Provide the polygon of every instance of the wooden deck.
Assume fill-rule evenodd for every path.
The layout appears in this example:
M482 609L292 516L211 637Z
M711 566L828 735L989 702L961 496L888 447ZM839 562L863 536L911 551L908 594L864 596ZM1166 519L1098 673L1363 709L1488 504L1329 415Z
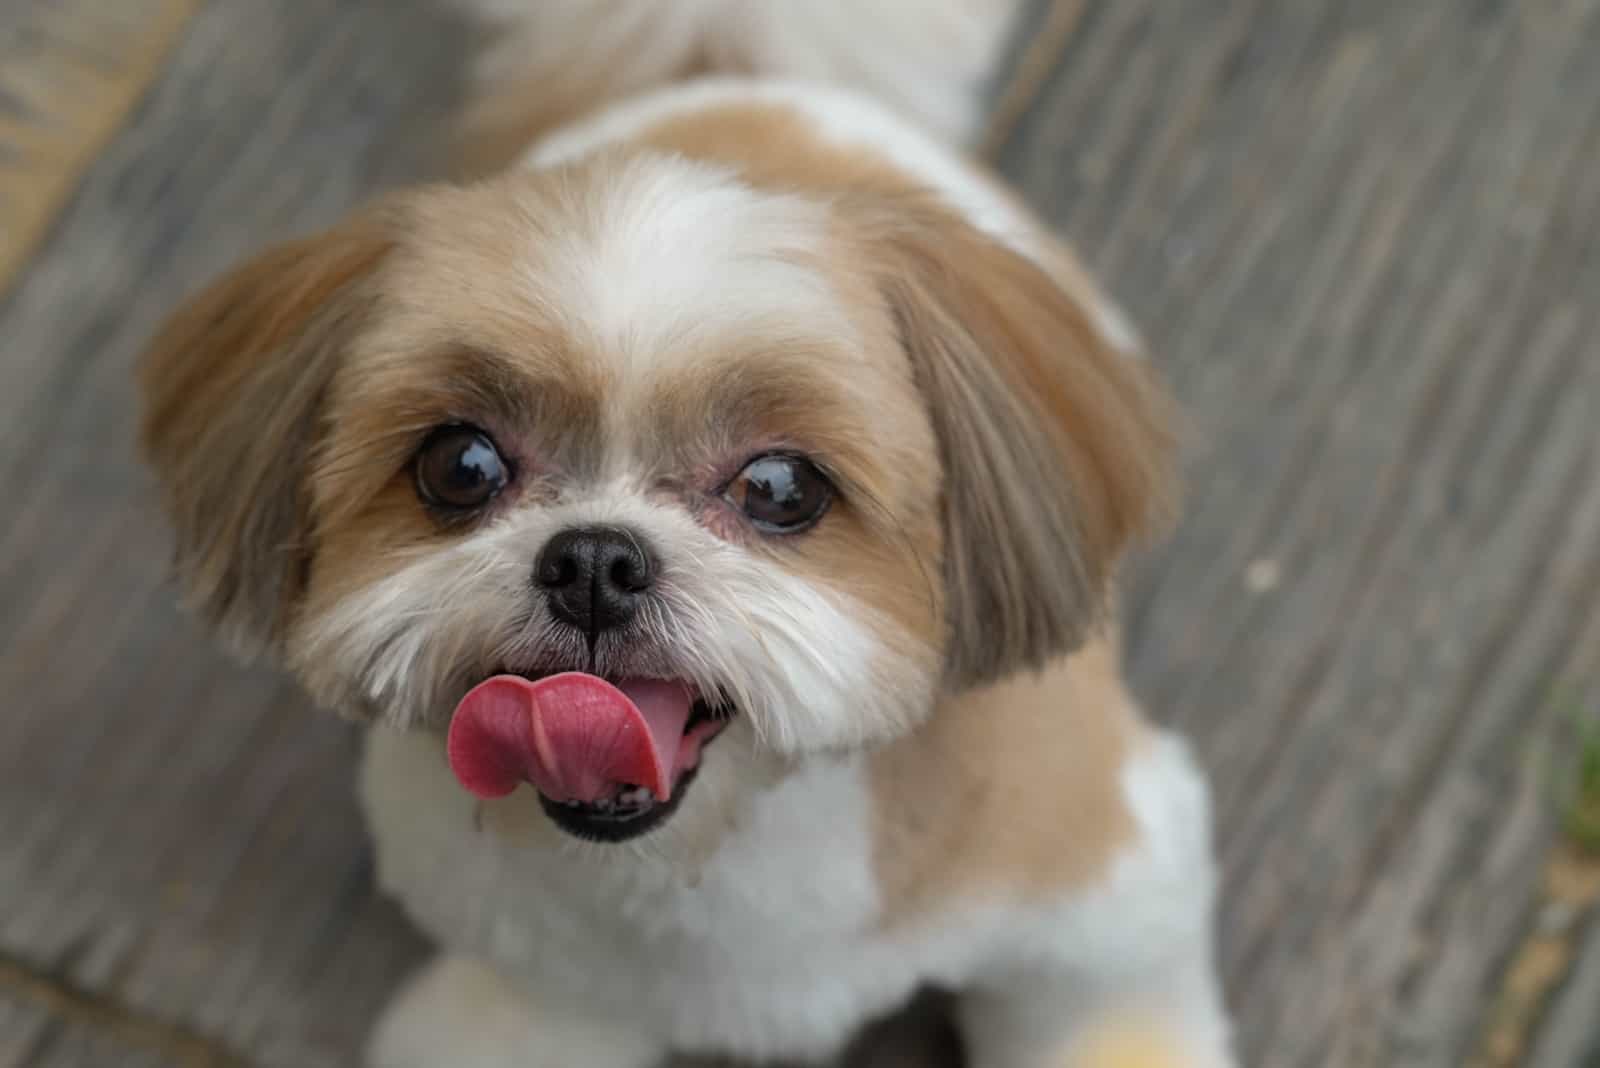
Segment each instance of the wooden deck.
M1191 731L1215 776L1226 883L1222 957L1248 1063L1269 1066L1600 1065L1600 879L1554 832L1574 722L1600 704L1600 0L1039 0L1004 83L992 146L1000 167L1071 236L1143 324L1189 415L1187 520L1136 576L1129 657L1138 688L1160 716ZM425 947L375 894L348 779L355 737L269 672L231 666L173 609L164 532L131 451L130 360L177 297L263 241L329 220L373 188L422 174L419 146L451 102L467 35L423 0L11 0L0 7L0 817L0 1066L347 1065L374 1010Z

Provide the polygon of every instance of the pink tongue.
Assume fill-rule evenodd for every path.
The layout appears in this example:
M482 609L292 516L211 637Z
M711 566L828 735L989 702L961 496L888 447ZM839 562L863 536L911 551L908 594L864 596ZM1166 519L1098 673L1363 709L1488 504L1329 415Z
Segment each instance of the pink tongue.
M463 786L482 798L505 796L526 780L550 800L590 803L611 797L628 786L647 787L658 801L670 798L677 755L691 708L691 696L681 683L656 680L639 680L613 685L593 675L571 671L534 681L513 675L494 676L472 689L457 706L449 730L446 747L450 766Z

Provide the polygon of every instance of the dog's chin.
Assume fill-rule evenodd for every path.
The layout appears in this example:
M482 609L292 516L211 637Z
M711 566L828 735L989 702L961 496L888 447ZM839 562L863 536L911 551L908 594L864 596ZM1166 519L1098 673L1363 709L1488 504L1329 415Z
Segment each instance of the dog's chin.
M739 711L726 697L701 695L686 680L621 678L554 669L524 670L504 668L481 681L500 679L523 680L534 686L559 676L581 675L624 694L641 686L683 690L690 698L688 713L676 742L677 763L667 770L667 796L659 797L649 786L622 779L607 787L604 792L583 797L552 796L536 780L538 776L524 777L524 781L538 796L542 810L558 829L578 839L598 843L618 843L640 838L664 826L676 814L695 783L706 749L727 730Z

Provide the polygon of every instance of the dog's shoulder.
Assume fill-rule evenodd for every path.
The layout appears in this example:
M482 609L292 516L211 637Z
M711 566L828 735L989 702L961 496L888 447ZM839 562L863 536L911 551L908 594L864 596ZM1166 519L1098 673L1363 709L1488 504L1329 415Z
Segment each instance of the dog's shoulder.
M1059 899L1098 880L1121 854L1137 845L1141 831L1126 791L1125 774L1152 740L1121 678L1112 642L1103 638L1038 673L1022 675L944 700L927 726L875 754L869 771L875 818L875 865L891 920L914 916L959 901L1003 901L1025 904Z

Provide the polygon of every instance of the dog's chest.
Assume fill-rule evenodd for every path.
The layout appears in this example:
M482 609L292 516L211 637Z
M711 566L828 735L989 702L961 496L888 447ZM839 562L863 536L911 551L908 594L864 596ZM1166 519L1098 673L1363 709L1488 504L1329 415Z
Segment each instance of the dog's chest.
M551 850L530 804L527 831L542 847L530 848L513 823L485 824L427 741L379 733L370 741L363 786L384 884L449 949L490 958L538 997L580 1003L584 1010L645 1024L678 1047L785 1056L823 1054L865 1018L904 999L921 977L914 953L880 933L881 903L873 868L869 802L859 766L843 762L799 775L759 798L708 862L692 873L650 855L648 838L635 859L606 856L574 846Z

